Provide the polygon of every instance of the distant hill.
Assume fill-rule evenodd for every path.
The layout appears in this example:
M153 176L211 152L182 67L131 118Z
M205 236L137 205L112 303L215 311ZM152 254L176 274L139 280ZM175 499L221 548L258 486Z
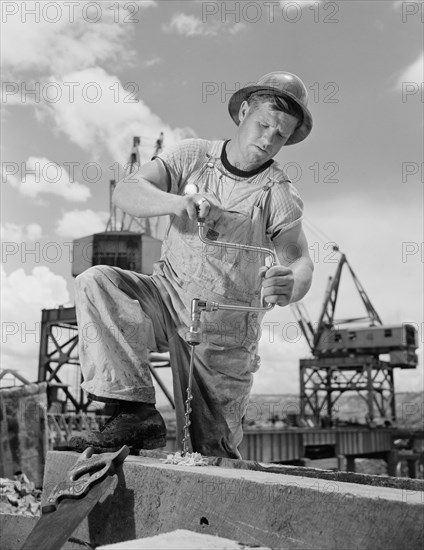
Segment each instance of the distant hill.
M300 414L300 403L299 396L295 394L255 394L251 396L245 419L259 423L265 422L274 415L284 419L288 414ZM424 429L424 392L402 392L395 395L397 426ZM335 412L334 417L344 421L356 421L364 424L367 411L367 403L359 394L345 393L336 402L334 408ZM378 410L375 406L375 420L380 421Z
M273 416L283 420L288 416L300 414L299 396L295 394L252 394L246 413L245 421L256 425L267 424ZM395 395L397 422L397 426L419 429L424 429L424 392L402 392ZM335 408L337 412L334 417L344 421L358 422L364 424L367 411L367 404L359 395L345 393L336 403ZM174 411L169 407L161 407L160 409L169 428L175 424ZM378 425L382 425L384 420L379 418L378 411L376 408L375 418Z

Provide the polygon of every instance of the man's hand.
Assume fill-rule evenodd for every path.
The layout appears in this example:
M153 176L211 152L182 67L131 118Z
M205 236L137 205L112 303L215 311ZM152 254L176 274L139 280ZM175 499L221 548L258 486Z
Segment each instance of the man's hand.
M183 208L180 215L187 214L191 220L196 220L199 218L205 218L209 221L216 221L220 218L224 211L219 202L209 196L204 196L197 193L196 194L186 195L182 197L183 201Z
M263 296L266 302L276 304L280 306L285 306L289 304L293 293L294 282L294 278L292 270L286 267L280 265L269 267L264 266L259 269L259 276L263 278L262 286L263 288Z

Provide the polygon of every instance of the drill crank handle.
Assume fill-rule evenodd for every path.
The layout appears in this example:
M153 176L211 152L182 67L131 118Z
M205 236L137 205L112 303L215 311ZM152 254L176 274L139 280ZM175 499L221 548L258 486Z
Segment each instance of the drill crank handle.
M197 218L198 225L199 239L205 244L210 244L217 245L236 250L247 250L266 255L271 259L271 266L277 264L278 262L276 254L273 250L263 247L248 245L244 245L209 239L205 235L205 218ZM211 302L219 306L214 309L224 309L236 311L268 311L274 308L274 304L266 304L261 307L239 306L228 306ZM265 303L262 296L262 303Z
M247 250L257 252L269 256L273 265L277 264L278 262L275 252L273 250L263 247L249 245L245 245L234 243L224 242L226 241L211 240L206 237L204 233L205 225L205 218L198 218L199 237L202 242L206 244L212 244L221 246L232 249L241 250Z

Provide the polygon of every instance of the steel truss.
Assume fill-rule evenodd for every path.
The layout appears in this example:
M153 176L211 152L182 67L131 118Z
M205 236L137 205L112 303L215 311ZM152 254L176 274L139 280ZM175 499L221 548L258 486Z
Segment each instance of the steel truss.
M77 350L78 337L75 308L61 307L57 309L43 309L42 314L38 381L47 381L50 387L59 387L64 393L66 398L76 411L83 411L87 409L88 403L81 389L71 382L71 378L81 380Z
M368 355L356 357L338 357L333 358L325 357L310 359L304 359L300 361L301 401L301 417L312 415L318 424L321 416L325 415L332 419L336 416L338 410L336 404L345 391L356 392L367 404L367 418L371 423L377 416L392 422L396 421L395 396L393 371L394 367L387 362L379 359L375 356Z
M75 307L61 307L57 309L43 309L42 314L38 381L47 381L49 386L49 408L53 400L53 391L59 389L64 392L67 407L71 406L76 413L87 412L92 402L81 388L82 377L78 353L78 330ZM175 408L172 395L169 391L157 372L158 368L170 367L169 359L160 354L151 354L150 372L164 393L172 407Z

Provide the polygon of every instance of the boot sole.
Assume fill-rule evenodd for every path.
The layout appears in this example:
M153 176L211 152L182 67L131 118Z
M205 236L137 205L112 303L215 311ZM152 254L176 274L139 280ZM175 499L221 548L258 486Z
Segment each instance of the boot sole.
M142 446L133 446L134 449L143 450L141 449L147 450L151 450L163 447L167 446L166 445L166 436L158 436L160 437L153 438L147 439L149 440L144 441Z
M160 436L155 438L151 438L140 443L133 445L128 445L130 450L130 454L137 454L138 456L140 450L151 450L166 447L166 436ZM90 444L81 442L81 445L76 445L72 447L68 446L62 448L61 450L68 450L82 453L85 450L89 447L93 447L94 453L99 454L109 452L115 452L121 449L121 448L125 443L119 446L110 447L106 447L98 446L94 444L90 445Z

